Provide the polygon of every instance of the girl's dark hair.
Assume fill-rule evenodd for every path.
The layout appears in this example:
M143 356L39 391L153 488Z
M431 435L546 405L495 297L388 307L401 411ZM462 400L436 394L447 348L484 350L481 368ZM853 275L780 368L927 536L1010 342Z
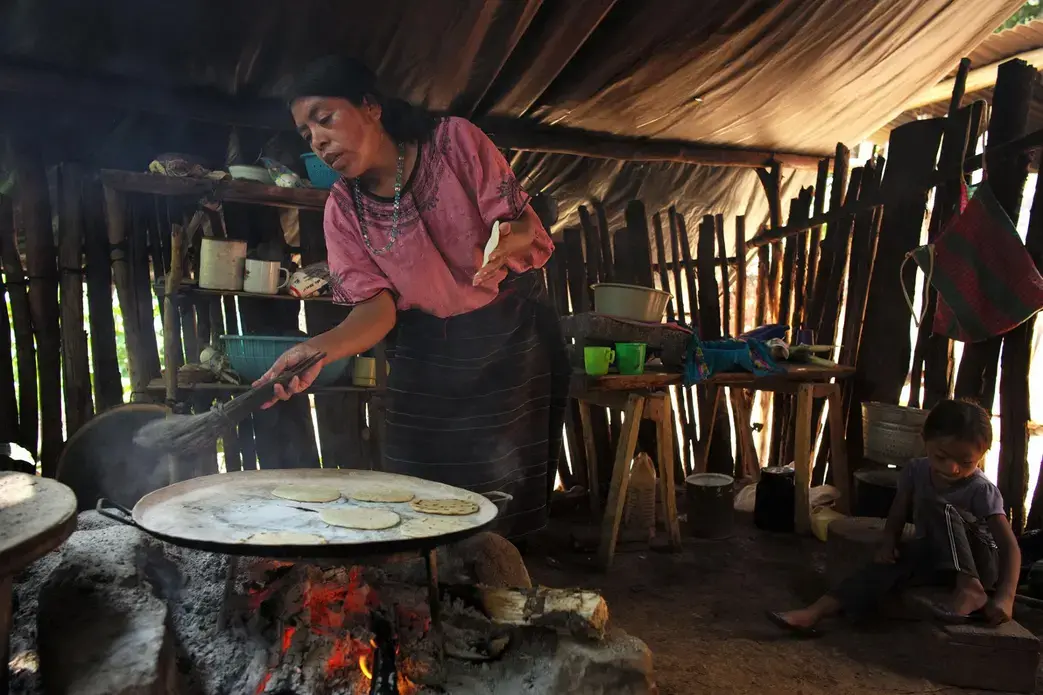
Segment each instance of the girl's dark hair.
M946 437L951 437L963 442L979 444L988 449L992 446L993 431L989 414L975 402L969 401L945 400L940 402L930 411L923 425L922 436L925 441Z
M429 139L439 119L425 109L414 106L403 100L385 95L379 90L375 74L367 67L354 59L336 56L329 56L313 63L304 69L294 81L286 96L288 104L303 97L333 97L345 99L360 107L365 99L382 107L381 120L382 125L395 142L425 142Z

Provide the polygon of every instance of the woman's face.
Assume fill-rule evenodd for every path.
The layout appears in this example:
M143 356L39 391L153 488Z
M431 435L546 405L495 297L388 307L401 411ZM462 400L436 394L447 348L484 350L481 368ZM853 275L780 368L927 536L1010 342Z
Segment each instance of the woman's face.
M347 99L327 97L303 97L292 101L291 110L298 131L315 153L333 169L347 178L358 178L375 166L384 131L380 121L381 107L364 100L359 107Z

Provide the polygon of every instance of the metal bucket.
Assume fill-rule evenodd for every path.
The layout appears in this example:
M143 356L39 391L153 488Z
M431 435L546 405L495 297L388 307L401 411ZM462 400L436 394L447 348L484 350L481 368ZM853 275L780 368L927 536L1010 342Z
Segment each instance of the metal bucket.
M862 403L864 457L873 461L901 466L905 464L911 459L921 457L926 455L922 438L922 428L928 414L926 410L876 402Z
M663 319L667 305L671 297L670 293L648 287L615 283L599 283L593 285L595 312L611 316L645 322L660 323Z
M198 286L203 289L238 291L243 290L245 261L247 253L247 242L238 240L218 239L207 237L201 241L198 280Z
M734 523L734 479L728 475L713 473L692 474L686 478L687 529L690 536L707 539L723 539L732 536Z

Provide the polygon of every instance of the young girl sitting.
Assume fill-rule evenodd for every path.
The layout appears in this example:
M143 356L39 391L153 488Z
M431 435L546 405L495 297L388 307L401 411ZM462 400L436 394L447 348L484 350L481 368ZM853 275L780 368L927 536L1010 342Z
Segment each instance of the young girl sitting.
M886 522L883 541L874 562L804 609L768 614L773 623L797 636L812 637L818 634L815 627L821 620L841 612L854 620L871 614L881 599L894 590L912 584L947 584L954 588L947 606L933 608L939 618L952 622L979 619L995 625L1010 620L1020 568L1020 550L1004 510L1004 504L998 488L986 478L978 465L992 444L993 435L989 415L975 403L948 400L939 403L927 416L922 432L928 458L913 460L903 469L895 499ZM912 509L916 539L901 543L902 531Z

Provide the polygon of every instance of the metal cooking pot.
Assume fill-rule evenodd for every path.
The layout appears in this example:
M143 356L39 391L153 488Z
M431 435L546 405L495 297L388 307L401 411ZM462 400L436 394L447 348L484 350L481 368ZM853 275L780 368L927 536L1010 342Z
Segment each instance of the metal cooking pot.
M593 286L595 311L600 314L638 321L656 323L662 322L671 294L661 290L642 286L614 283L598 283Z

